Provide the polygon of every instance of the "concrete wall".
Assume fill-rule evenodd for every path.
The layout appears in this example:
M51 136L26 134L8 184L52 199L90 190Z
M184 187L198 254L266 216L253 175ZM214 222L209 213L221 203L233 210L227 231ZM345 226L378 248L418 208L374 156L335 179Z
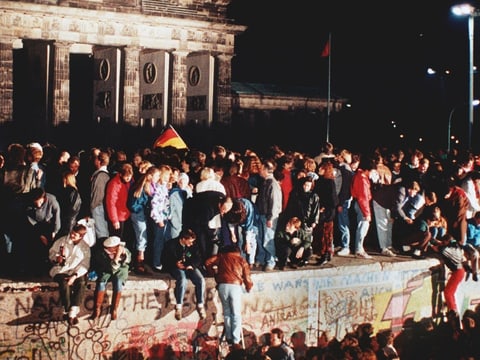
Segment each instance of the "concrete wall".
M93 321L89 319L93 303L94 282L90 284L81 312L79 325L69 327L61 318L63 309L60 305L56 283L51 282L23 283L0 280L0 359L167 359L163 352L167 345L171 345L179 359L216 358L218 349L216 340L223 327L215 322L222 323L221 308L212 278L207 279L206 320L200 321L196 311L193 288L188 289L184 305L184 318L178 322L174 319L173 281L167 276L143 278L133 276L129 279L121 301L118 320L111 321L106 303L102 317ZM373 264L266 273L253 272L254 287L251 293L245 295L243 315L244 339L247 347L251 347L273 327L281 327L288 336L296 330L306 331L308 345L315 345L317 334L323 330L330 330L340 338L358 324L365 322L373 323L376 331L391 327L397 334L407 318L417 321L424 317L436 316L441 308L441 293L444 283L444 267L435 259L413 261L377 262ZM480 292L477 283L470 280L460 286L457 298L461 312L480 303Z

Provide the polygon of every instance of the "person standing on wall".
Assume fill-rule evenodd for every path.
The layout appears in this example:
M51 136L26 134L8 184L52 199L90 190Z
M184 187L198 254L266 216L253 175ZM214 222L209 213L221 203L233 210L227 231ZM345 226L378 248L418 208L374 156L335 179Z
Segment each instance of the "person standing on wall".
M335 178L335 182L337 191L338 201L336 220L336 225L339 232L341 249L337 253L338 256L350 256L351 252L350 245L351 237L350 218L350 214L352 202L351 189L351 184L354 173L351 167L352 159L352 154L350 150L344 149L340 151L338 156L337 175Z
M110 235L119 237L127 243L127 246L130 250L135 249L134 242L132 238L133 232L131 226L130 211L127 206L129 189L133 183L133 169L132 165L128 163L124 163L119 168L117 172L107 184L105 195L105 209L109 225L109 231Z
M257 249L257 260L266 272L274 270L276 263L275 237L275 233L278 223L280 214L282 211L282 194L279 182L274 177L274 172L276 168L276 163L272 160L265 160L262 164L260 174L264 180L260 186L257 198L255 202L257 206L260 220L261 228L259 239L259 245Z
M144 274L151 271L146 267L145 260L148 242L148 220L150 209L150 203L154 193L155 183L158 183L160 176L160 171L156 166L151 166L147 171L138 178L130 188L127 203L130 213L130 217L135 236L135 246L136 256L135 269L138 274Z
M110 179L110 175L108 171L108 167L110 159L109 153L101 151L98 155L94 157L93 163L94 161L95 170L92 175L90 182L90 213L94 220L96 237L100 244L105 239L109 236L109 231L107 218L105 212L104 200L105 198L107 184Z
M306 236L308 236L308 243L312 245L313 239L313 232L320 220L320 198L317 192L314 191L315 182L311 176L307 176L298 181L298 186L294 187L290 194L287 204L280 217L280 226L282 230L286 227L287 222L289 222L291 218L296 217L300 219L302 228ZM312 248L309 246L303 249L308 252L305 257L301 256L299 260L308 260L312 253Z
M354 208L356 215L357 225L355 235L355 255L357 258L368 259L372 259L372 256L365 251L364 242L368 232L372 218L371 202L372 198L371 187L369 176L373 164L367 159L362 159L361 165L352 178L351 189L352 198L355 200L354 204Z
M160 171L159 181L155 185L150 204L151 204L150 215L151 227L153 231L152 261L153 269L158 272L162 271L162 255L170 230L170 226L169 219L171 215L170 212L170 203L169 194L171 185L170 181L172 170L170 166L165 164L163 164L158 167Z
M22 265L25 264L31 274L48 273L50 266L48 258L49 250L55 238L61 227L60 206L56 198L53 194L46 193L44 189L39 187L33 189L25 195L28 200L24 212L25 216L22 230L23 238L20 238L21 252L22 257L18 259Z
M62 188L58 192L57 199L60 207L61 227L57 237L68 235L77 222L82 203L82 200L76 184L76 178L74 174L66 170L61 176L62 178Z

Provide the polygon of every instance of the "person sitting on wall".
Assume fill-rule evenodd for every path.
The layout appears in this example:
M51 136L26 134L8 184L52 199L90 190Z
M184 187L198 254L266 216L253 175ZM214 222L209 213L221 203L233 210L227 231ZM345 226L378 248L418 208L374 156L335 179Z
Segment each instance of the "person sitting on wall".
M68 235L61 237L55 241L49 251L49 259L54 265L50 270L49 274L59 285L60 298L65 310L64 318L68 320L69 325L75 325L79 322L77 317L80 311L80 306L84 298L86 283L86 275L89 269L91 255L89 245L83 239L87 231L86 226L79 224L75 224Z
M182 314L183 302L187 286L187 279L191 280L195 287L195 292L197 303L197 311L201 320L206 319L206 314L204 306L205 292L206 288L205 279L200 269L202 263L202 259L198 245L196 243L196 235L194 231L190 229L181 230L179 237L169 240L165 245L163 253L162 262L165 270L169 272L171 276L175 279L175 297L176 301L175 314L175 320L182 320Z
M104 240L102 247L95 252L95 269L98 275L96 282L95 294L94 311L91 316L91 320L100 316L108 280L112 282L113 292L110 312L112 321L117 319L117 311L120 301L123 288L128 278L129 268L131 261L131 253L126 246L126 243L121 241L118 236L111 236Z

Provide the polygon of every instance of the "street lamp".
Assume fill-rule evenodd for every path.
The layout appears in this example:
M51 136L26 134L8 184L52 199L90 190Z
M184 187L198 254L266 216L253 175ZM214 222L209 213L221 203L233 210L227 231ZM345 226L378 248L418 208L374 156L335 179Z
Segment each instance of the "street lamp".
M456 5L451 8L453 14L457 16L468 16L468 28L469 50L469 97L468 101L469 105L468 121L468 147L471 148L471 144L473 121L473 89L474 91L473 80L474 66L473 62L474 42L474 17L480 16L480 12L476 8L469 4L459 4L461 5Z
M447 152L449 155L451 148L451 123L454 112L456 108L454 106L450 112L448 120L447 140Z
M451 147L451 126L453 115L457 107L453 107L450 112L449 114L448 123L447 135L448 139L447 146L447 151L449 154ZM478 106L480 104L480 100L476 99L471 102L471 108ZM470 136L469 139L470 141Z

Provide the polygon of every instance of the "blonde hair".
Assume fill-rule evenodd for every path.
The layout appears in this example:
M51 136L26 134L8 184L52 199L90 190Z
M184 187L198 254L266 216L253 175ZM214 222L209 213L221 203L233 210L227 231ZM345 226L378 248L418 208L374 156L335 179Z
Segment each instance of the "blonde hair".
M170 182L172 172L172 168L169 165L163 164L158 167L160 171L160 182L164 181L163 179L165 174L165 178L167 182ZM168 178L167 180L167 176L168 174Z
M150 196L152 196L152 192L151 185L153 177L155 173L160 173L160 169L154 166L150 166L146 171L146 173L142 174L140 178L134 183L132 191L133 191L133 195L135 198L139 198L142 194L142 190Z
M209 179L213 179L214 177L214 172L212 168L208 167L204 167L201 171L200 175L200 179L201 181Z
M147 160L142 160L139 165L138 168L139 173L144 174L154 165L149 161Z
M64 187L70 186L78 190L78 188L76 182L76 178L74 174L68 171L64 173L63 176Z
M314 159L310 157L305 157L303 165L304 165L304 169L308 171L306 172L316 172L317 168L317 165Z
M347 163L351 162L352 157L352 153L350 150L346 149L342 149L338 155L338 160L339 160L343 161Z

